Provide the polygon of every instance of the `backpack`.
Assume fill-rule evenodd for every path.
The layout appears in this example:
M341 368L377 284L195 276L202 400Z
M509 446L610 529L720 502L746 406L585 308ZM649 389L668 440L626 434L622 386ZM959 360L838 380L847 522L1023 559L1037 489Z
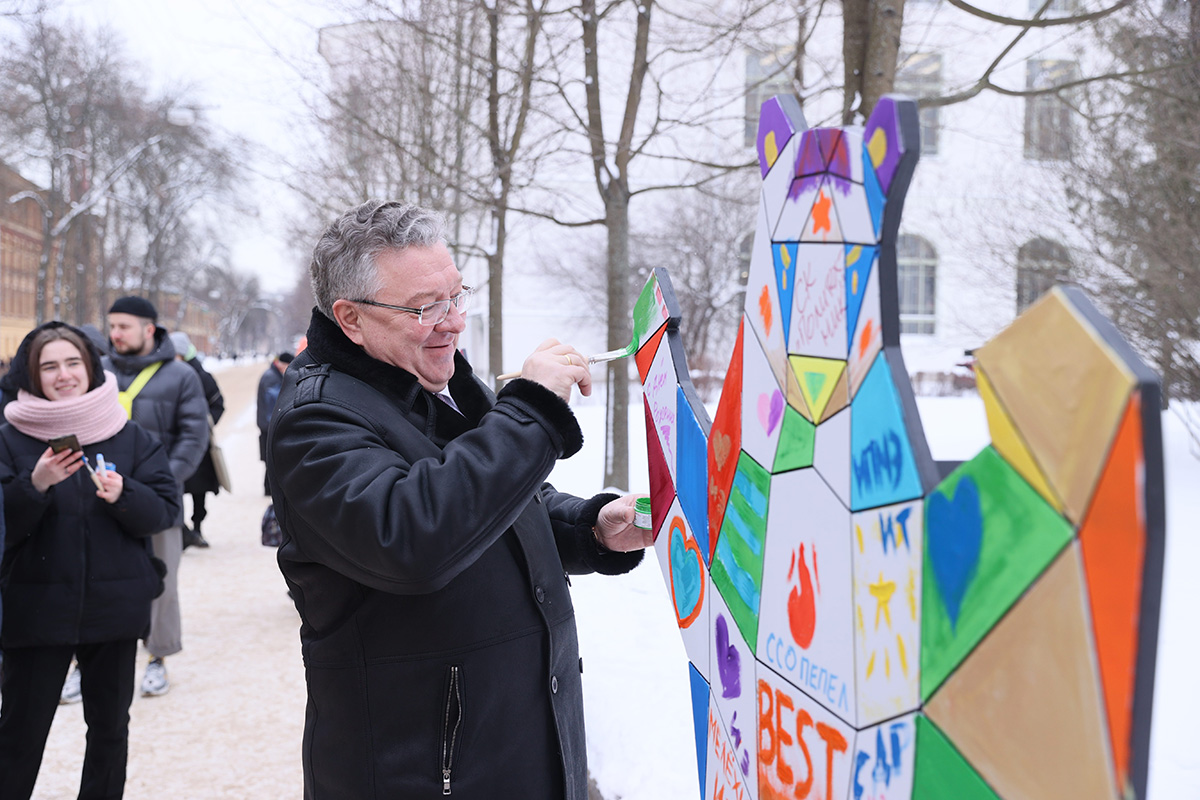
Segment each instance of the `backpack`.
M273 504L268 506L263 515L261 523L261 542L263 546L270 547L277 547L282 544L283 538L281 527L276 517Z

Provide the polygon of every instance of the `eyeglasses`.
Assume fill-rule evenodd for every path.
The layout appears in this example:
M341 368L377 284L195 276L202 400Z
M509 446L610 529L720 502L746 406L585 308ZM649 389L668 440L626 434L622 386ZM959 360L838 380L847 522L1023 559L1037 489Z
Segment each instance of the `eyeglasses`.
M465 314L470 304L470 298L477 289L464 285L459 293L450 298L425 304L420 307L408 307L383 303L364 299L350 301L358 303L416 314L419 324L426 326L436 326L447 318L451 303L461 313Z

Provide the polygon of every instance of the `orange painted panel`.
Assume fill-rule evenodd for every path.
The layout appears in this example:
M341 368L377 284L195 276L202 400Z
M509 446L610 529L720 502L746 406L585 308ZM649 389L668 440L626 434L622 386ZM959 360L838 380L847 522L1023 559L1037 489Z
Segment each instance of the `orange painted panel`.
M722 392L708 440L708 538L708 553L714 553L732 483L734 479L741 445L741 424L743 344L745 325L744 319L739 326L733 353L728 367Z
M645 384L646 378L659 346L667 327L665 322L639 349L635 355L635 360L639 373L641 383Z
M1146 519L1141 486L1144 473L1140 393L1133 392L1080 534L1094 629L1118 785L1125 786L1129 781L1133 695L1136 664L1145 544Z

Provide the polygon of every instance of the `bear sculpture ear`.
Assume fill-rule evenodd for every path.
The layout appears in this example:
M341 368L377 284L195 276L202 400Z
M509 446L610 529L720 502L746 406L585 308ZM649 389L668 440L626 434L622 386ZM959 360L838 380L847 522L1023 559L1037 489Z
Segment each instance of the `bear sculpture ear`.
M777 95L763 102L758 128L756 142L761 174L764 178L786 150L786 146L792 138L807 130L808 126L798 101L793 95Z

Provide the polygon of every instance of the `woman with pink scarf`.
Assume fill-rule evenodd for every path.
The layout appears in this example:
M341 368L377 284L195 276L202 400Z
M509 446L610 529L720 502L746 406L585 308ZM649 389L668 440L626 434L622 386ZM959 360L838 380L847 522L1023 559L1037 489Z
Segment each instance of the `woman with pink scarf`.
M18 388L17 399L3 408L6 423L0 426L0 484L3 488L6 539L0 577L4 613L0 644L5 656L0 671L0 798L30 798L63 683L73 656L80 667L83 710L88 730L79 798L121 798L124 786L128 744L129 709L134 691L137 642L148 633L151 600L162 590L161 572L153 562L148 535L170 526L181 503L163 445L127 417L119 401L116 378L102 369L99 354L83 333L63 323L50 322L27 335L14 358L10 377ZM55 442L72 436L78 445Z

